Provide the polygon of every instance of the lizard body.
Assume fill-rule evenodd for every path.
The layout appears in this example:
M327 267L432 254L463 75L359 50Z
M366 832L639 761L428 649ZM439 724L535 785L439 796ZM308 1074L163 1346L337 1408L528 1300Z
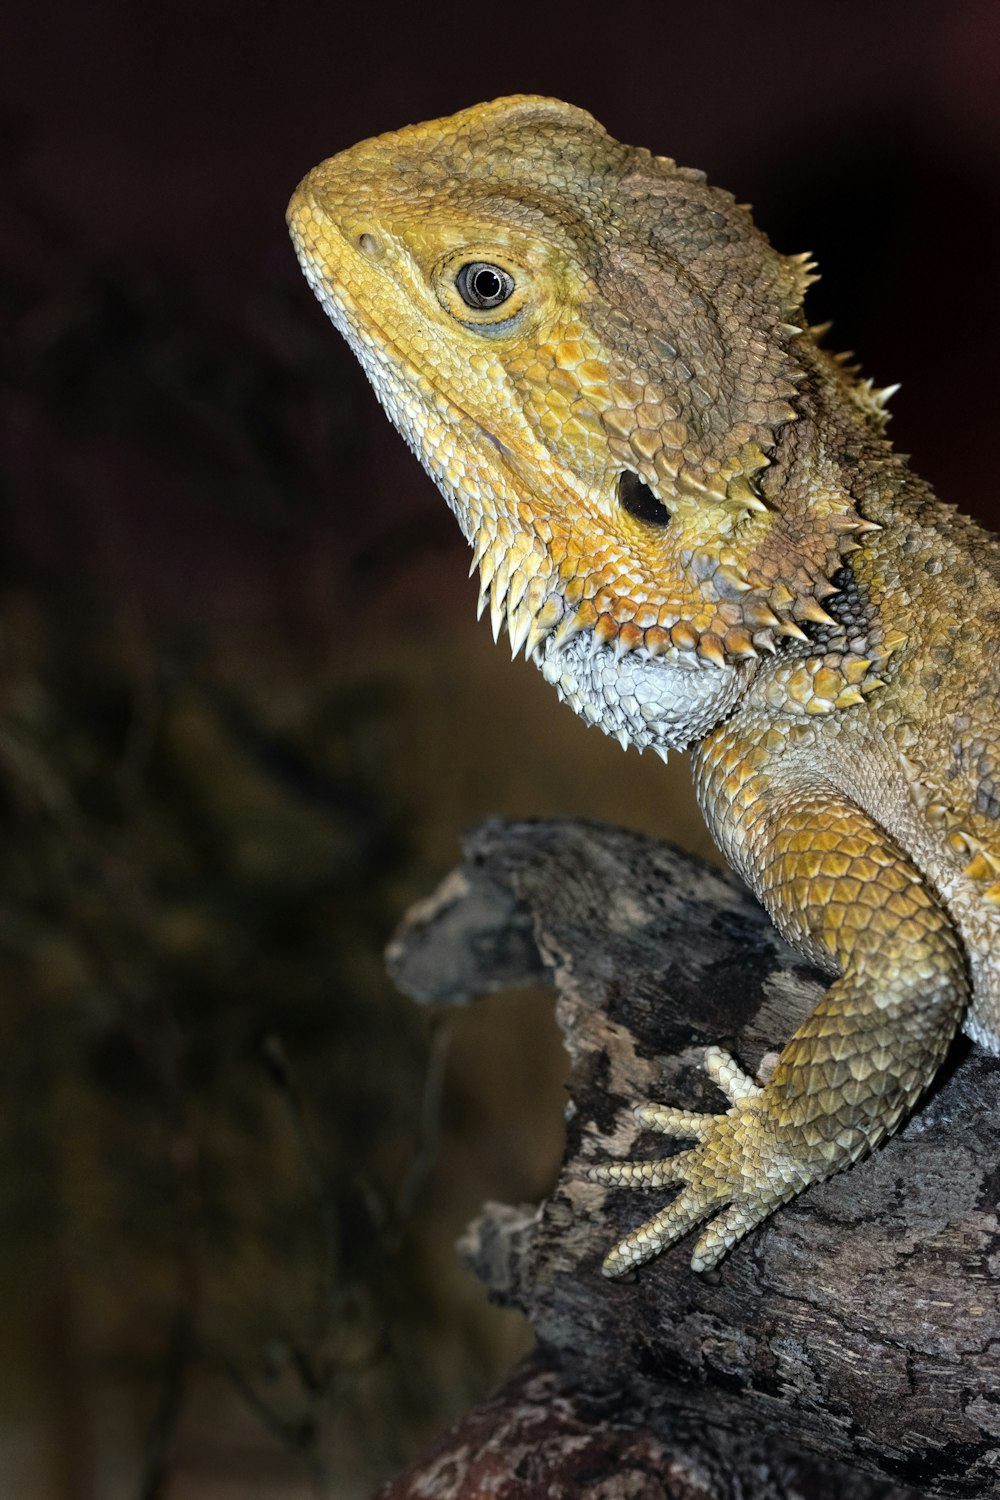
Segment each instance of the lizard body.
M743 208L697 173L613 140L589 114L557 101L521 95L368 140L316 167L293 196L288 220L307 279L356 352L385 408L444 493L473 549L485 607L581 717L639 749L691 748L699 800L712 835L790 941L833 976L831 988L781 1052L770 1079L759 1087L723 1052L710 1048L705 1065L731 1101L727 1114L702 1116L651 1104L638 1112L647 1127L696 1144L659 1162L611 1162L593 1172L602 1182L681 1186L674 1202L613 1249L604 1265L610 1275L641 1262L707 1219L691 1263L704 1270L780 1203L859 1158L898 1124L931 1080L959 1026L990 1051L1000 1052L1000 553L1000 542L935 497L884 438L886 397L824 350L800 312L812 269L807 258L778 255Z

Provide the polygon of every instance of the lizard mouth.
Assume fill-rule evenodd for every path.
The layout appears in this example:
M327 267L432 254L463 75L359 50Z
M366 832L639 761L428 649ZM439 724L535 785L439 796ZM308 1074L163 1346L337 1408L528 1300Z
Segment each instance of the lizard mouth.
M333 280L316 262L323 263L321 255L314 258L308 243L293 227L293 238L297 255L308 282L330 318L360 359L366 373L371 378L370 360L375 359L386 369L393 371L401 383L410 384L406 376L417 377L417 365L388 331L377 322L365 305L352 295L344 280ZM436 389L435 398L467 433L471 432L484 438L501 459L510 460L513 456L511 448L451 396ZM384 382L374 385L380 401L395 417L396 406L390 407ZM349 241L343 236L344 245L349 247Z
M498 513L487 497L490 490L508 493L517 505L523 497L524 479L514 450L440 386L429 392L414 361L343 281L330 278L323 255L313 256L308 241L293 229L296 252L309 283L330 318L355 353L387 414L447 499L473 551L473 568L480 572L479 617L488 605L495 640L507 628L513 657L522 649L531 657L553 631L575 612L559 590L548 551L535 533L498 524ZM447 462L449 445L431 442L431 433L461 433L462 446L478 456L483 477L462 489Z

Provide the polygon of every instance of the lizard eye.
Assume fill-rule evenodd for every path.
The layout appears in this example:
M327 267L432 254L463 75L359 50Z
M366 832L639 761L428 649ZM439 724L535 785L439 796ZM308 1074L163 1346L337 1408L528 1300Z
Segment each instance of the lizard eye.
M508 300L514 291L514 281L510 274L498 266L484 262L471 262L462 266L456 275L456 286L464 302L470 307L478 310L495 308Z
M633 471L624 471L618 478L618 497L623 508L636 519L648 523L661 526L667 525L671 519L669 510L652 492L646 484Z

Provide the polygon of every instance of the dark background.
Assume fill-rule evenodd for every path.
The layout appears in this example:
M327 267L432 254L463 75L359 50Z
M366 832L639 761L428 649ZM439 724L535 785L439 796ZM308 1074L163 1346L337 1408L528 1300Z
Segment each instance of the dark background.
M560 1149L562 1061L546 996L502 997L450 1018L417 1013L382 977L380 949L409 900L427 891L455 860L460 828L491 813L605 816L705 847L682 761L667 770L583 729L524 664L512 668L475 620L465 549L443 505L391 429L300 276L282 225L287 196L308 167L361 137L507 92L551 92L591 109L617 136L674 156L749 201L779 249L814 251L824 276L809 305L880 384L901 380L891 435L950 501L997 521L999 13L993 0L611 6L244 4L117 5L58 1L5 12L0 101L0 308L0 670L2 1083L0 1494L36 1499L360 1496L487 1387L526 1343L517 1319L488 1308L452 1256L451 1241L484 1196L525 1199L544 1192Z

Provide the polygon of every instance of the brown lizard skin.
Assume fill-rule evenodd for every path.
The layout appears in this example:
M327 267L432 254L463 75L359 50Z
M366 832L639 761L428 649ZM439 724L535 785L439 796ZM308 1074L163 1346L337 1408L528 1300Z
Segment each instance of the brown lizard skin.
M641 750L691 747L698 795L712 835L790 941L835 978L760 1086L715 1047L705 1064L731 1105L717 1116L649 1104L638 1111L644 1126L695 1144L659 1162L611 1162L592 1171L604 1184L679 1185L677 1198L607 1255L608 1275L636 1266L705 1220L691 1263L706 1270L779 1204L858 1159L896 1127L934 1076L959 1026L987 1049L1000 1052L1000 544L918 480L884 437L886 396L824 350L801 314L811 264L772 249L745 209L694 171L613 140L588 113L551 99L508 98L363 142L316 167L293 195L288 218L303 270L328 313L355 350L388 414L441 488L474 551L483 605L579 715Z

